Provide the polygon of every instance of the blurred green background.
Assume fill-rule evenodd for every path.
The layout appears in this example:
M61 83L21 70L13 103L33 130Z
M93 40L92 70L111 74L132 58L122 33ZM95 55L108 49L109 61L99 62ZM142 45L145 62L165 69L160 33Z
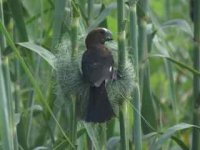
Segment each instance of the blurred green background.
M0 124L0 149L7 150L29 150L57 149L100 150L105 149L112 150L121 149L126 150L131 149L158 150L200 149L200 80L200 34L200 2L196 0L189 1L185 0L126 0L39 0L0 0ZM122 56L122 60L130 58L136 71L135 89L132 96L128 98L120 108L121 112L118 117L104 124L89 124L78 120L76 116L76 105L73 94L63 100L62 93L57 92L54 61L57 53L61 50L69 51L73 58L85 50L84 40L88 32L98 26L107 28L112 31L115 42L120 47L118 55L119 59L123 53L120 49L126 52L127 58ZM125 33L121 40L121 33ZM193 13L193 21L190 17Z

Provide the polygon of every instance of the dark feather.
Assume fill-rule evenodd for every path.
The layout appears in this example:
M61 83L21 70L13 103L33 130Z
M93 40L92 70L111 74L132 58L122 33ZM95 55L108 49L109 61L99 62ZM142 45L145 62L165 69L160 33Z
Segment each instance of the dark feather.
M87 49L83 55L82 60L82 70L84 78L89 82L91 86L90 87L89 100L88 104L86 117L85 120L89 122L104 122L110 119L114 116L114 113L111 105L108 98L107 92L105 86L105 81L111 79L113 76L113 68L114 62L113 57L110 51L104 45L105 41L111 40L112 38L111 32L109 30L102 28L98 28L98 29L91 31L86 38L86 45Z
M90 93L88 106L86 114L86 116L85 120L88 122L92 122L99 123L104 122L109 120L115 115L113 111L112 107L108 99L107 92L105 87L105 83L106 82L102 83L100 87L90 87Z
M103 83L103 81L111 79L112 75L112 73L110 70L110 66L111 68L114 64L113 58L111 53L108 54L110 55L105 56L101 56L101 52L98 51L100 50L87 50L84 54L82 60L82 65L83 75L92 85L93 86L97 86L95 87L101 86L99 85Z

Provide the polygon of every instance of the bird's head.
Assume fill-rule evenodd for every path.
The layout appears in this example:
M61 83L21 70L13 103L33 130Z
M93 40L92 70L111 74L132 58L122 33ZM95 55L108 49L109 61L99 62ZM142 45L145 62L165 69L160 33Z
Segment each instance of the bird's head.
M103 28L97 28L95 29L88 33L88 34L85 41L86 47L88 47L94 45L103 44L107 41L113 40L112 39L112 35L111 31L107 30L109 29Z

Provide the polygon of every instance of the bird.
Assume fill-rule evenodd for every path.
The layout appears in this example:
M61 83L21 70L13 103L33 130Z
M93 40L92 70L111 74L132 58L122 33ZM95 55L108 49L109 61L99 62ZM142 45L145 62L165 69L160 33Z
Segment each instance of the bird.
M86 50L83 54L82 57L82 66L81 66L84 79L89 82L90 87L89 92L89 98L86 110L86 114L84 119L86 122L101 123L111 120L111 118L115 116L112 106L108 98L108 95L106 89L106 84L108 80L113 80L111 79L115 76L114 73L115 72L113 67L114 65L114 61L113 56L110 50L105 46L105 42L113 40L111 31L105 28L96 28L88 33L85 40Z

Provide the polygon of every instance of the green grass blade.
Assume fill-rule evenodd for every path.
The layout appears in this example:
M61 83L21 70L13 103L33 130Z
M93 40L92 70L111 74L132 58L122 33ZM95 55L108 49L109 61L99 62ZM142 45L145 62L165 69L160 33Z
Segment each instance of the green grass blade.
M13 103L14 101L12 93L11 81L10 76L10 72L8 58L5 58L5 59L3 67L4 77L5 83L4 81L5 85L7 94L7 108L9 115L9 117L10 131L12 135L12 139L9 140L13 141L14 149L17 150L18 148L18 142L16 128L16 117L14 109L14 103Z
M118 150L119 149L120 137L118 136L114 136L108 140L107 145L107 150Z
M156 57L165 58L177 65L185 69L198 76L200 76L200 72L197 70L179 61L178 61L175 59L171 57L162 55L150 55L149 58L153 57L151 58Z
M94 145L95 150L101 150L100 145L99 141L100 142L99 140L98 142L97 136L98 136L94 128L94 125L85 123L83 123L88 135L89 136L91 141L92 141L93 147Z
M90 25L91 22L94 16L93 17L94 13L94 0L88 0L88 24Z
M153 98L151 89L150 78L150 69L149 62L147 61L144 67L143 74L143 83L142 106L142 113L143 117L147 120L143 121L145 120L142 121L143 133L146 134L150 132L152 132L152 128L149 127L146 123L146 121L150 123L153 128L156 129L156 116L155 111L153 105ZM150 114L152 115L149 115Z
M12 13L13 18L15 22L19 33L20 41L28 41L28 37L25 24L23 17L23 14L22 5L20 1L21 0L8 0L9 5Z
M48 62L51 66L51 67L55 69L54 63L55 59L55 55L51 53L51 52L44 48L40 46L30 42L22 42L24 43L19 43L17 44L30 50L31 50L39 55Z
M100 23L106 19L106 17L110 14L112 10L117 8L117 5L115 1L114 3L112 3L105 8L101 13L95 20L91 22L91 25L89 26L89 30L91 30L97 27Z
M183 150L189 150L189 147L182 141L178 138L174 136L171 136L171 139L175 141L182 149Z
M6 149L13 150L15 147L17 150L16 143L15 144L13 140L16 139L16 131L16 129L14 134L14 126L12 129L13 123L14 122L10 122L14 119L11 115L13 107L9 105L11 101L10 96L11 98L11 92L9 87L8 89L8 85L10 81L7 72L3 66L6 66L3 64L3 60L1 54L5 48L6 46L5 37L0 32L0 121L0 132L1 142L0 149ZM1 20L4 25L4 19L3 4L2 0L0 0L0 22Z
M177 112L177 104L175 87L174 83L173 70L172 62L168 61L169 60L164 59L165 66L167 74L167 76L169 83L169 97L170 97L173 110L174 114L176 120L174 121L177 121L177 115L178 117Z
M0 96L1 94L0 103L0 129L1 133L2 145L3 149L8 150L14 150L13 137L13 136L11 128L9 112L8 105L8 101L9 101L6 94L7 93L6 88L5 81L3 73L4 71L2 67L2 62L0 57Z
M60 39L61 29L64 17L65 4L66 0L55 0L55 9L54 16L53 31L52 44L51 48L55 48L55 47L58 43Z
M76 2L74 1L72 1L72 4L73 8L72 6L73 15L71 27L71 33L70 31L71 37L71 50L72 48L71 56L73 57L77 55L78 51L78 31L80 30L78 30L80 23L79 25L79 20L80 14L78 6Z
M176 27L181 30L185 32L192 37L193 37L193 33L191 27L187 21L182 19L172 19L174 20L170 20L166 22L163 24L162 23L161 29L169 28L170 27Z
M3 4L2 0L0 0L0 22L1 20L3 25L4 23L4 15L3 8ZM2 52L6 46L5 39L5 38L0 32L0 46Z
M183 130L189 128L194 127L194 125L183 123L179 123L181 124L178 124L174 126L167 129L167 130L158 140L153 146L153 149L156 150L160 149L165 141L169 139L175 132Z

